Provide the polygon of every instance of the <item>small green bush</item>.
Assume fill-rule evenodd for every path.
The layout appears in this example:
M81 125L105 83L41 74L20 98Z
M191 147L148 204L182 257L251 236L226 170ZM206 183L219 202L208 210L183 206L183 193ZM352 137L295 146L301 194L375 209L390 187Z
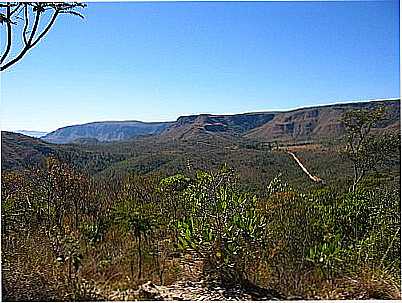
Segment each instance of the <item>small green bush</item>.
M211 268L218 272L223 282L242 282L248 279L248 267L252 264L258 263L259 253L264 247L264 241L266 230L266 220L257 210L257 197L239 191L233 171L224 167L216 173L199 172L195 180L185 191L182 198L187 208L187 212L184 218L178 220L177 225L180 232L179 237L179 244L182 249L190 248L196 251L207 260Z

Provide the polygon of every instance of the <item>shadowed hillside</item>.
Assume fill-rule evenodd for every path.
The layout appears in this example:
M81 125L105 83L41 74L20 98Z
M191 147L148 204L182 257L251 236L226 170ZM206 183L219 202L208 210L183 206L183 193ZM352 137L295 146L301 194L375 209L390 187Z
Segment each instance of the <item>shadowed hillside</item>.
M209 115L205 114L181 117L159 136L163 139L188 139L201 134L222 134L234 136L242 136L246 138L258 141L270 141L274 140L283 141L294 141L317 140L325 138L338 138L342 135L344 130L339 119L344 113L353 109L373 109L380 106L384 106L388 110L389 117L379 128L383 128L400 129L399 115L400 105L400 100L392 100L390 101L379 101L351 103L312 107L283 112L275 112L251 113L235 115Z
M70 163L76 167L81 169L85 169L92 172L96 172L104 169L113 163L124 159L118 152L113 154L99 150L91 150L78 145L59 145L45 142L40 139L33 138L28 136L11 132L1 131L1 138L2 142L1 147L2 160L1 158L1 166L3 170L12 170L25 168L42 165L43 159L49 156L55 156L62 160Z
M2 156L2 169L16 168L20 168L28 164L34 163L40 161L44 157L56 153L57 146L43 142L42 140L34 138L20 134L9 132L1 132L2 138L1 152Z
M343 126L341 125L340 118L344 113L353 109L373 109L379 106L383 106L387 109L389 117L379 128L391 128L400 129L400 123L399 117L400 107L400 100L395 101L383 101L342 104L300 109L276 115L274 119L263 125L252 130L246 134L246 137L255 139L266 140L274 139L283 141L288 140L313 140L325 138L339 138L344 132Z

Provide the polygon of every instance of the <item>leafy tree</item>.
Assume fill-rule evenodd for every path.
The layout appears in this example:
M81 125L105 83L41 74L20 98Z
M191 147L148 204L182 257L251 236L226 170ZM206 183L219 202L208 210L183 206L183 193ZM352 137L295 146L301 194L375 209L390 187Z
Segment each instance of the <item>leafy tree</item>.
M345 134L346 143L345 156L353 162L354 179L350 190L354 191L361 180L368 172L382 165L387 164L396 157L396 153L400 147L400 139L399 135L393 134L372 134L372 130L378 123L387 118L385 108L381 107L373 110L365 109L354 110L346 113L342 116L341 120L346 130L346 136Z
M36 46L40 41L49 31L54 24L59 15L66 14L74 15L83 18L83 16L77 9L86 7L85 4L77 2L26 2L22 3L18 2L9 2L0 5L1 10L0 15L0 24L5 25L6 39L5 46L0 58L0 71L3 71L12 66L23 58L29 50ZM12 50L13 39L13 35L17 36L14 32L21 32L18 36L20 36L22 41L16 44L20 44L21 48L15 52L16 54L14 58L9 58ZM43 21L47 19L49 14L46 12L51 12L46 26ZM41 32L40 28L43 28Z

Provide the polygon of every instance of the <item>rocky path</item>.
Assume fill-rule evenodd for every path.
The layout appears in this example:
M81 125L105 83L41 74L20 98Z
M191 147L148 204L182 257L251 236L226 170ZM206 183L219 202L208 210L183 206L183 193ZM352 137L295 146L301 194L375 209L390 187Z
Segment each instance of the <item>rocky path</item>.
M203 274L203 261L194 254L190 252L184 256L180 263L182 269L183 275L178 281L168 286L164 286L156 285L150 281L142 285L136 290L130 289L122 291L112 291L105 297L109 301L123 301L146 300L168 301L172 300L179 301L220 301L260 300L279 300L268 293L263 294L250 290L246 291L240 288L224 288L217 283L208 279L204 279Z

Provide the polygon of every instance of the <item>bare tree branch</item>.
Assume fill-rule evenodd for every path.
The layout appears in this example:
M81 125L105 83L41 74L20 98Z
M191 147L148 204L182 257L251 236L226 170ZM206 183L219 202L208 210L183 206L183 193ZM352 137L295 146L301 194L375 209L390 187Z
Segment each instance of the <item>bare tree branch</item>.
M17 10L24 4L18 3L15 8L11 11L10 17L14 15L15 12L17 12ZM7 6L10 7L11 7L11 5Z
M38 2L12 3L10 2L5 4L0 3L0 8L6 8L6 14L0 12L0 24L6 23L7 31L7 44L4 52L1 56L0 63L0 71L3 71L13 65L24 57L29 50L36 46L49 31L54 24L57 18L61 14L69 14L84 18L84 16L73 9L86 7L86 4L77 2L65 3L67 2ZM12 40L12 25L17 24L18 20L23 20L24 24L22 28L21 35L23 45L22 49L18 52L15 58L11 59L6 63L4 63L10 53ZM53 10L50 20L41 33L38 32L39 27L42 19L41 16L45 14L49 10ZM32 7L32 12L35 16L31 31L29 31L30 25L30 7ZM14 23L11 16L15 15L14 19ZM21 12L23 12L23 16L21 17Z
M33 47L43 38L53 25L56 19L59 14L59 12L57 9L53 14L52 18L51 19L46 27L43 31L36 39L32 44L30 47Z
M23 35L23 39L25 46L28 44L27 36L27 32L29 25L29 20L28 5L26 4L24 4L24 18L25 18L24 22Z
M6 14L8 20L6 21L7 31L7 44L4 52L0 59L0 63L1 65L8 55L11 49L12 39L12 27L10 18L11 16L11 7L9 6L7 6L6 11L7 16Z
M6 63L0 67L0 71L2 71L6 69L21 59L27 52L31 47L31 44L37 30L39 23L41 11L37 9L36 14L35 21L27 44L17 56L13 59Z
M64 11L60 11L60 13L69 14L77 16L83 19L84 19L84 16L81 14L77 12L73 11L66 11L62 10Z

